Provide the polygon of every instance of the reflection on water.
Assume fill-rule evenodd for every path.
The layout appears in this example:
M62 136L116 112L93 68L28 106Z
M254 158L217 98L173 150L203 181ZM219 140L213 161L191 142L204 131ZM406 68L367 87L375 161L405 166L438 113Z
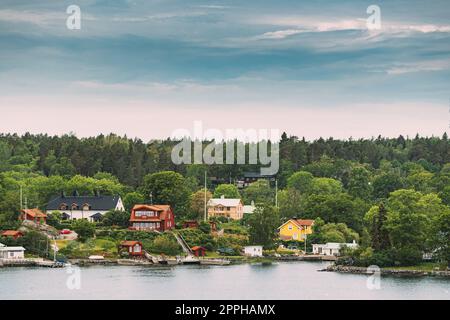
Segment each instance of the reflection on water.
M5 299L227 299L231 300L252 299L450 299L450 280L439 278L408 278L386 277L381 278L381 290L370 290L367 286L367 276L363 275L342 274L317 271L326 267L327 263L313 262L281 262L269 264L246 264L226 266L94 266L81 268L81 289L71 291L66 285L69 275L65 269L24 268L0 268L0 300Z

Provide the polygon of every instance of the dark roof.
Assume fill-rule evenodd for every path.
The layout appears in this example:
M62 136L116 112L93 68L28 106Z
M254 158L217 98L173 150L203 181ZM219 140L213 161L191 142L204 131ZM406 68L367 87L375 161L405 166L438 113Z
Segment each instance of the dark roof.
M244 172L244 178L268 178L275 177L275 175L263 175L259 172Z
M102 195L98 196L59 196L51 200L47 205L46 210L59 210L61 204L65 204L70 208L74 202L81 208L84 204L88 204L91 208L92 211L98 210L103 211L114 209L117 205L117 204L121 196L105 196Z

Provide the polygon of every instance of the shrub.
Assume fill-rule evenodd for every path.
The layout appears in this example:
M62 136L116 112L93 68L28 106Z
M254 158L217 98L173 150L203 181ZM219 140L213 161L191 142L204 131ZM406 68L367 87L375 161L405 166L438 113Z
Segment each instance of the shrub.
M160 235L154 239L150 246L150 251L155 253L162 254L170 255L172 256L180 254L182 250L181 249L175 238L174 238L172 234L163 234L161 235Z
M78 234L79 240L83 242L90 238L94 237L95 233L95 224L88 221L88 220L80 219L82 220L77 220L73 222L72 227L74 231Z

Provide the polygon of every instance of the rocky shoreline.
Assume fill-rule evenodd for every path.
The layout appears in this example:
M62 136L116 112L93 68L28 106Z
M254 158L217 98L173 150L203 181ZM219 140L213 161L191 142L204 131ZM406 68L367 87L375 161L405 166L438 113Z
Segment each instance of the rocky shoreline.
M393 276L416 277L430 276L437 277L443 277L450 278L450 270L444 271L435 270L431 271L412 270L402 269L398 269L380 268L380 274L384 276ZM347 266L339 265L331 265L326 268L318 271L327 272L336 272L345 273L360 274L373 275L374 271L364 267Z

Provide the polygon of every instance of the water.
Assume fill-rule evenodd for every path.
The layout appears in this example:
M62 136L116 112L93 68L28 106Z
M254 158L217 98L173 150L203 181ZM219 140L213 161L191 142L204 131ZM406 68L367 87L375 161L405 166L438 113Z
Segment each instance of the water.
M81 289L68 289L67 282L69 275L66 269L24 268L0 268L0 300L9 299L194 299L228 299L232 300L251 299L425 299L450 299L450 280L427 277L413 278L381 277L381 290L368 290L367 285L368 276L364 275L343 274L316 271L325 267L328 263L312 262L285 262L269 265L253 265L247 264L227 266L167 266L149 267L127 266L96 266L80 268Z

